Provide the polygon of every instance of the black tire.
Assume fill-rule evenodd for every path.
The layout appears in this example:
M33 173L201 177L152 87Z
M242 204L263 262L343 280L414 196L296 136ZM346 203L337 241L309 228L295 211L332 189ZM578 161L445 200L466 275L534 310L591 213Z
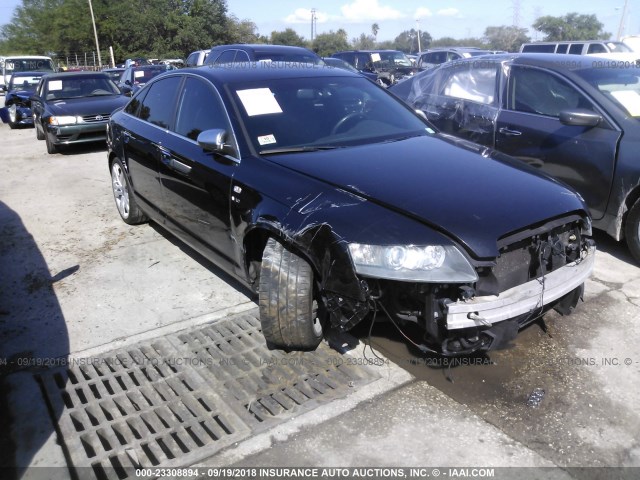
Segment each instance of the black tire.
M58 146L53 143L50 139L48 135L45 135L46 146L48 154L55 154L59 152Z
M635 260L640 263L640 199L638 199L629 212L625 224L625 236L628 247Z
M317 314L317 305L313 297L314 285L312 268L305 260L288 250L273 238L269 238L263 254L259 285L259 305L262 330L267 343L275 347L291 350L314 350L323 338L323 329Z
M137 225L145 222L149 219L140 209L135 201L126 171L120 159L116 158L112 163L111 168L112 189L117 209L123 221L130 225Z
M37 125L34 124L34 125L36 132L36 136L37 140L45 140L45 134L42 132L40 130L37 126Z

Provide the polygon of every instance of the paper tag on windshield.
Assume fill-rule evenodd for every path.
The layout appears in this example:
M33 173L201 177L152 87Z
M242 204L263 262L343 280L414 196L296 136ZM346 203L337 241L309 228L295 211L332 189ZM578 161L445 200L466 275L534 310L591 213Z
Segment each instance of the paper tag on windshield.
M48 89L49 91L53 91L62 90L62 81L60 80L50 80L48 84Z
M282 113L282 109L275 98L272 92L269 88L259 88L255 89L238 90L237 93L246 111L248 116L253 116L267 114Z
M377 62L381 61L381 57L379 53L372 53L371 56L371 58L373 62Z
M261 146L271 144L277 143L274 135L272 134L268 135L258 136L258 141Z
M138 78L143 77L145 72L141 70L139 71L134 71L134 78Z

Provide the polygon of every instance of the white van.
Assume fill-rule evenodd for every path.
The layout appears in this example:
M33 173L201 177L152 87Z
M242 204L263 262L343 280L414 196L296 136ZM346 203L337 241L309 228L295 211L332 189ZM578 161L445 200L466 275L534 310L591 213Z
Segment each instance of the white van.
M635 61L640 59L640 53L635 52L624 43L616 41L592 40L587 41L566 41L526 43L521 45L520 50L521 53L552 53L565 54L588 55L601 57L624 61Z

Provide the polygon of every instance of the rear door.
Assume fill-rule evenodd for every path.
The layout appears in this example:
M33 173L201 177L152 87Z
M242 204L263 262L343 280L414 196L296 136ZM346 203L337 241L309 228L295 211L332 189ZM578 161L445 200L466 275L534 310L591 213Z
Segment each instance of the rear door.
M161 182L163 186L168 226L194 238L214 254L230 271L238 267L235 248L231 235L230 204L232 178L238 166L238 160L205 151L197 142L198 135L205 130L222 129L229 133L227 143L233 143L232 129L226 111L218 93L211 83L197 76L187 76L177 99L177 116L168 142L159 146Z
M576 86L554 72L541 68L513 65L509 71L506 93L496 126L496 148L500 151L516 157L536 167L574 187L584 198L590 209L594 219L602 218L605 212L613 179L617 147L621 134L620 130L606 120L596 127L572 126L561 123L559 117L561 110L580 108L601 113L596 105Z
M124 150L134 191L139 199L154 209L163 212L165 207L159 175L160 151L167 139L167 131L174 122L175 112L175 93L179 88L182 78L178 76L172 76L159 80L152 84L148 90L142 92L144 97L139 95L131 101L126 110L129 114L122 123Z

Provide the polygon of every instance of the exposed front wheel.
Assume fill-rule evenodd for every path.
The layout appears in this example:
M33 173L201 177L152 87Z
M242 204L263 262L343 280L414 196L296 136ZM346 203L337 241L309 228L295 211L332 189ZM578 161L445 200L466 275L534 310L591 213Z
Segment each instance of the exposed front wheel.
M276 347L295 350L314 350L323 338L323 330L318 313L318 306L313 297L314 289L313 272L309 264L303 259L287 249L273 238L269 238L264 251L261 266L259 288L259 305L262 330L267 342Z
M625 236L628 247L631 253L638 263L640 260L640 199L638 199L629 212L627 218L625 225Z
M48 135L45 135L46 146L48 154L55 154L59 152L58 146L53 143L50 139Z
M17 107L14 103L12 105L8 107L9 118L9 122L8 124L10 128L11 129L15 129L17 126L18 118Z
M37 140L44 140L45 138L45 134L42 132L40 130L37 125L35 118L34 116L34 125L36 133L36 136Z
M111 166L112 188L115 202L119 213L124 222L131 225L139 224L147 221L146 215L140 210L131 194L131 191L123 164L119 159L115 159Z

